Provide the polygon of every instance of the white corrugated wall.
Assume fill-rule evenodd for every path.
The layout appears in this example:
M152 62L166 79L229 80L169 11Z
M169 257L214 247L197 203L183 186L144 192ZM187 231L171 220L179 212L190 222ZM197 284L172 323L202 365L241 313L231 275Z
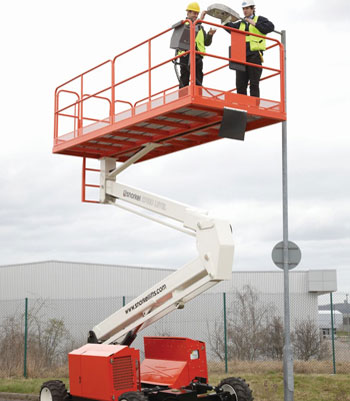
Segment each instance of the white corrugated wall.
M29 298L62 299L101 298L125 296L137 296L171 273L171 269L165 269L111 265L53 261L46 261L34 263L0 266L0 300ZM283 294L283 271L247 271L241 272L233 271L232 276L232 281L223 282L212 288L209 292L229 292L233 290L241 289L244 285L249 285L260 292L268 294ZM303 271L298 271L290 273L290 293L303 294L308 293L307 272Z

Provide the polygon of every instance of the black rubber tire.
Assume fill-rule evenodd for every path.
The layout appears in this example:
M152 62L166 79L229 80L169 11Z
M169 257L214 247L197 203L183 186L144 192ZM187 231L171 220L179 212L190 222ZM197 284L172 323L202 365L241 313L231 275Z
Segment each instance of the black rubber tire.
M226 389L230 386L233 390L232 395L229 399L231 401L253 401L252 391L249 386L249 384L247 384L245 380L239 377L238 378L234 377L230 377L230 378L223 379L218 386L218 387L222 388L223 386L227 388Z
M118 401L147 401L147 399L143 392L135 391L137 392L126 392L119 396Z
M62 381L58 380L52 380L44 383L41 387L39 395L39 401L43 401L47 400L48 397L44 397L45 393L45 392L49 391L51 395L52 399L52 401L67 401L69 400L69 396L66 388L64 383ZM44 398L44 400L41 399Z

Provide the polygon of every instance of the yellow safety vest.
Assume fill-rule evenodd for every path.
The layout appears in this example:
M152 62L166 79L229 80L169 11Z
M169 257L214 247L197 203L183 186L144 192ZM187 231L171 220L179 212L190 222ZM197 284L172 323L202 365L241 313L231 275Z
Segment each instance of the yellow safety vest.
M197 33L195 41L196 45L198 51L204 53L206 52L205 43L204 33L202 28L201 27L198 33Z
M266 40L255 36L247 35L246 36L246 42L250 42L250 50L253 51L262 51L266 50ZM267 36L266 35L259 31L256 27L251 24L249 24L249 32L260 35L265 36ZM245 31L246 25L242 22L240 25L239 29ZM258 19L258 16L255 16L252 20L256 23Z
M196 35L195 40L196 47L197 51L204 53L206 52L205 43L205 39L203 30L200 26L199 29ZM179 55L185 52L183 51L178 51L178 55ZM185 24L189 24L187 21ZM196 27L198 26L197 24Z

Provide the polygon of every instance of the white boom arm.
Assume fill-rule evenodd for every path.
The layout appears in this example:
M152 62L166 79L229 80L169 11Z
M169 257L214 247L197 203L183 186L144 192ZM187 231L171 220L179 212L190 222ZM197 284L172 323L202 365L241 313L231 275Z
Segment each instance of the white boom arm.
M198 257L173 273L94 327L93 331L98 341L108 344L122 341L129 332L135 334L172 311L183 308L185 303L221 281L231 279L234 249L231 226L228 222L208 217L207 212L194 209L189 206L116 182L115 178L118 173L114 159L104 158L101 162L101 181L100 202L118 205L120 200L167 217L182 223L186 232L194 234L197 241Z

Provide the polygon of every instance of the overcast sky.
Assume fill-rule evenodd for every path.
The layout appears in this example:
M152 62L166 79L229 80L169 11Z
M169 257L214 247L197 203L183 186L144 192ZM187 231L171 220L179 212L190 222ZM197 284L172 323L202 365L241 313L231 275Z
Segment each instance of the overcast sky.
M110 206L84 204L80 202L81 162L79 158L52 154L54 90L60 84L143 40L164 30L185 16L186 1L153 1L81 0L21 1L1 2L1 22L0 26L2 54L0 81L1 111L0 184L0 265L30 262L51 259L88 262L167 267L179 267L196 256L194 239ZM350 4L349 0L288 2L257 0L257 14L267 17L275 23L276 29L287 31L289 190L289 237L302 249L302 261L297 269L338 269L338 290L350 292L349 124L345 118L349 111L349 88L350 54L346 47L350 40ZM121 181L191 205L209 210L214 214L229 220L233 227L236 246L234 270L276 270L271 260L271 249L282 237L281 124L273 126L248 133L244 142L222 140L135 165L121 175ZM227 46L230 37L217 33L211 46ZM239 12L241 1L226 4ZM211 2L203 1L200 6L205 9ZM140 61L134 58L131 62L135 67ZM233 71L231 77L230 90L234 85Z

